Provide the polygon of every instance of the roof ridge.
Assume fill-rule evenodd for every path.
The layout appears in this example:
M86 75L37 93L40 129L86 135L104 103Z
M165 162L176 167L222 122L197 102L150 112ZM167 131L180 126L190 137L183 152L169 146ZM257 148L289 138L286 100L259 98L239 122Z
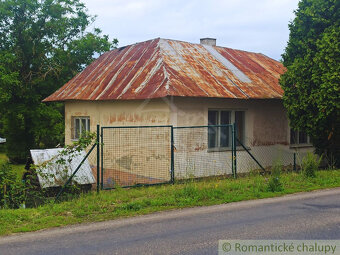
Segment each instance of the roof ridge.
M157 38L149 39L147 40L121 46L115 49L111 50L111 51L120 50L130 46L133 46L141 43L145 43L156 40L162 40L178 42L191 44L192 45L198 45L203 46L201 43L197 42L191 42L182 40L167 38L159 37L155 37ZM247 50L238 49L226 46L218 45L216 45L212 47L215 47L233 50L243 52L255 54L259 54L271 59L277 62L280 62L260 52L256 52ZM108 52L110 52L109 50Z

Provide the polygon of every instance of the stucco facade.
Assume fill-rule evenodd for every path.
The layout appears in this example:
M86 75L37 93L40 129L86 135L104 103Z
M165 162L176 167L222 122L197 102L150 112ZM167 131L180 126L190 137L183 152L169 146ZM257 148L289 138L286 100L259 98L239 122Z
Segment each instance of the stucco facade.
M245 135L244 144L264 167L272 166L277 161L284 165L289 165L293 164L294 153L297 154L297 164L307 152L312 150L311 147L297 148L290 147L290 131L289 124L286 112L280 99L243 100L237 99L201 98L173 98L171 101L171 118L173 126L195 126L208 125L208 110L215 109L234 111L245 111ZM222 174L231 174L231 151L227 149L219 150L215 151L208 148L208 134L207 129L191 129L177 132L177 138L175 133L175 143L179 144L174 157L178 157L175 161L175 173L178 177L195 176L206 176ZM260 168L251 157L240 147L238 147L237 158L237 162L238 172L245 172ZM187 144L180 142L185 140ZM187 139L188 135L192 138ZM200 133L196 136L194 133Z
M72 140L72 117L83 116L90 117L90 130L95 132L97 123L101 126L148 126L171 125L175 127L186 126L208 126L208 110L217 109L232 111L244 111L245 115L244 144L264 167L271 166L275 160L280 160L283 165L293 164L293 153L298 151L298 161L310 148L295 149L290 147L290 134L289 125L285 110L280 99L243 100L238 99L167 97L162 99L140 100L93 101L71 101L65 103L65 141L68 145ZM170 129L163 129L145 130L136 133L130 129L111 130L104 137L104 168L108 171L119 171L120 176L124 173L149 178L149 182L154 178L165 181L169 180L171 159L170 144ZM175 149L175 176L179 178L205 176L225 174L231 174L231 151L227 148L220 150L208 150L208 133L207 128L192 128L190 129L174 129ZM239 146L237 156L238 172L246 172L258 167L248 154ZM109 172L106 178L111 178ZM138 182L144 182L140 178Z
M92 132L96 131L96 125L105 126L124 126L155 125L170 125L170 107L163 99L154 99L152 100L135 100L123 101L119 100L115 101L65 101L65 143L70 144L72 140L72 117L85 116L90 118L90 129Z

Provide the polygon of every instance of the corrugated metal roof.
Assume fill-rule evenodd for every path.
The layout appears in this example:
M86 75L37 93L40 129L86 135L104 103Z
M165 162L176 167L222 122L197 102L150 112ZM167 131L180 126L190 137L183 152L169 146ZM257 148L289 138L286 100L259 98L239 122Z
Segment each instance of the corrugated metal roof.
M259 53L255 53L216 46L211 46L158 38L120 48L105 53L58 90L43 101L88 100L115 100L159 98L168 96L238 98L243 99L252 98L256 99L269 98L282 98L283 91L279 84L278 79L285 69L281 63Z

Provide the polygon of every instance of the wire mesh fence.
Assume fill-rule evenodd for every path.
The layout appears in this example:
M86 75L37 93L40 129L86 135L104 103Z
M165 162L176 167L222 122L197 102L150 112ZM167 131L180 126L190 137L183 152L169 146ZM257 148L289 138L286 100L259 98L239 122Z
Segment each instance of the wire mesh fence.
M174 174L176 179L182 179L224 175L228 174L232 174L232 156L231 152L232 148L232 125L212 125L210 126L176 127L174 127Z
M140 185L148 185L166 183L181 179L208 177L215 176L232 175L236 176L236 172L244 173L259 169L270 170L272 166L279 164L288 170L294 170L299 168L303 157L307 154L308 150L293 148L286 142L279 142L274 140L270 143L260 141L244 135L238 136L236 125L217 125L182 127L164 126L137 126L101 127L100 154L100 176L97 177L96 152L88 156L92 171L101 184L101 188L106 189L114 188L118 186L125 187Z
M295 148L286 143L262 143L255 139L251 137L245 137L243 142L243 146L240 144L238 144L237 151L237 170L239 173L244 172L242 173L248 172L252 170L257 170L262 168L266 170L270 170L274 165L278 165L282 166L286 170L296 170L300 168L303 159L306 155L309 150L302 149L297 147Z
M102 139L102 171L101 176L102 188L113 188L119 186L125 187L128 186L165 183L171 181L171 126L141 126L137 127L102 127L101 131Z

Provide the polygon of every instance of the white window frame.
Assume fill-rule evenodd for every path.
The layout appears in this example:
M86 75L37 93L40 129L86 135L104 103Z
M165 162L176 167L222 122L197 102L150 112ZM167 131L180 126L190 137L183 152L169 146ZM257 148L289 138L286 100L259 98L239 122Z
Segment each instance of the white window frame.
M79 139L83 134L83 130L86 132L90 132L90 117L88 116L72 116L72 140L79 140ZM79 120L79 135L78 135L76 122ZM82 126L83 120L85 120L85 130Z
M218 112L217 121L218 124L216 125L221 125L221 112L223 111L230 112L230 123L227 124L231 124L235 123L235 112L243 112L244 114L244 122L243 135L242 133L243 139L245 139L246 129L246 110L244 109L223 109L209 108L208 111L208 117L210 111L216 111ZM214 147L209 147L208 148L209 151L224 150L230 150L231 148L231 137L229 137L229 146L225 147L221 147L220 144L220 130L218 130L216 137L215 143L218 145ZM208 125L210 125L209 120L209 116L207 119ZM208 146L209 146L209 132L208 134ZM241 145L237 145L238 148Z
M293 147L308 147L312 146L311 139L310 141L310 136L307 134L306 133L307 137L307 142L305 143L300 143L299 140L299 136L300 130L293 130L291 127L289 130L289 138L290 146ZM291 136L291 132L295 132L296 140L296 142L294 143L291 142L292 138Z

